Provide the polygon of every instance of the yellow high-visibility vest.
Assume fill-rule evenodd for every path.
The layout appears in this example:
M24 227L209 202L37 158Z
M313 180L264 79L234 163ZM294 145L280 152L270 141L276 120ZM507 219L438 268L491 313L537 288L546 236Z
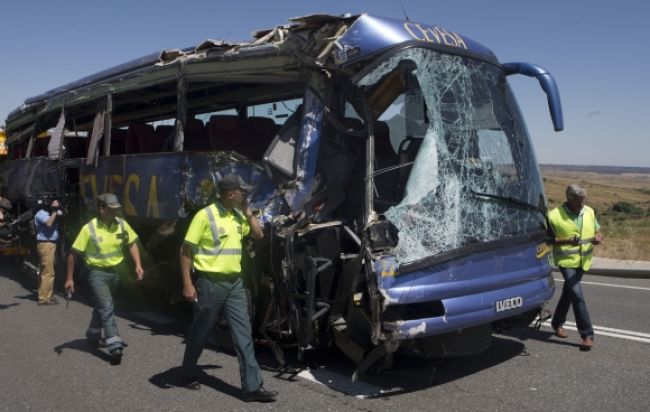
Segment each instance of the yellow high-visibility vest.
M219 204L212 204L196 213L187 231L184 242L192 246L193 254L193 267L201 272L231 274L237 274L241 273L242 244L243 238L249 234L250 227L247 221L238 210L233 209L229 213Z
M569 239L575 236L580 238L580 245L565 244L553 246L553 257L556 265L567 268L581 268L586 271L591 267L593 248L592 240L594 240L596 231L596 222L594 210L585 205L582 217L582 227L578 227L573 218L567 212L563 205L552 210L549 214L549 218L558 239Z
M137 235L126 221L118 217L116 221L107 226L98 218L94 218L82 227L71 248L84 255L86 264L98 267L112 267L121 263L124 258L123 246L130 245L137 240Z

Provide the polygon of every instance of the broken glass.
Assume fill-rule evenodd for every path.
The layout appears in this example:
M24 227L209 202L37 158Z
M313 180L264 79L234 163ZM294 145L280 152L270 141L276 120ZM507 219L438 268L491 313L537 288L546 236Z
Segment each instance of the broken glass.
M410 48L398 52L365 76L359 83L373 97L380 90L395 90L395 86L383 84L395 81L395 72L401 76L403 89L390 105L379 115L378 120L387 124L390 131L390 144L396 153L393 168L385 174L395 173L398 188L402 187L398 202L385 209L384 216L399 230L399 241L393 251L401 265L471 244L527 234L540 230L543 220L539 213L490 198L476 197L473 192L488 193L520 199L524 202L544 207L545 201L535 159L523 121L501 70L496 66L465 57L444 54L428 49ZM390 199L382 193L381 182L375 178L375 208ZM377 160L380 154L376 153L375 174L384 167ZM376 148L382 146L376 141Z

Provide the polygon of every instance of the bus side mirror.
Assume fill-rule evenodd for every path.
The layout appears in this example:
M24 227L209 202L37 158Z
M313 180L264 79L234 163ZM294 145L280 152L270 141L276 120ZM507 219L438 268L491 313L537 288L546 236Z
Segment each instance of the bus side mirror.
M563 117L560 97L558 88L555 80L551 74L545 69L535 64L514 62L516 63L506 63L502 65L506 75L519 74L537 78L542 88L547 95L548 104L555 131L562 131L564 127L563 124Z

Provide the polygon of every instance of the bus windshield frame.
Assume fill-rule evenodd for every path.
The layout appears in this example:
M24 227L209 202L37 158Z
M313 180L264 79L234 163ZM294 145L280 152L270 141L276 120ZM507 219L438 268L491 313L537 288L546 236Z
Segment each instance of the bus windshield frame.
M504 239L518 239L537 236L545 228L543 214L473 194L478 192L516 199L546 211L546 202L534 152L520 111L506 79L506 74L500 66L467 56L449 54L426 47L408 47L394 50L387 54L359 79L358 84L366 95L373 123L388 125L390 141L375 128L374 155L372 169L367 177L372 193L372 210L382 215L397 229L399 241L393 251L401 266L410 265L435 256L483 243L502 244Z

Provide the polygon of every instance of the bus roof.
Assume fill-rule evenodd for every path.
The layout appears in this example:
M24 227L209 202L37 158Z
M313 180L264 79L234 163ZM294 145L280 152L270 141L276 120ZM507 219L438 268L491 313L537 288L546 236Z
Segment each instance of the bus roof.
M252 61L250 65L237 66L249 74L264 67L265 77L275 68L279 81L306 64L344 68L392 47L406 43L421 44L458 54L469 54L496 62L493 52L475 41L459 34L439 27L415 22L371 16L366 14L338 16L317 14L289 19L289 23L270 29L254 32L251 42L229 43L222 40L207 40L194 47L163 50L129 61L27 99L23 104L8 115L6 125L8 134L12 134L35 120L39 115L56 110L65 105L74 104L84 100L80 92L98 88L97 93L89 93L86 100L96 99L98 95L118 92L124 88L124 80L138 78L146 84L172 80L178 75L179 66L189 66L203 62ZM277 59L277 65L255 65L255 60L273 58ZM132 81L128 88L137 87Z

